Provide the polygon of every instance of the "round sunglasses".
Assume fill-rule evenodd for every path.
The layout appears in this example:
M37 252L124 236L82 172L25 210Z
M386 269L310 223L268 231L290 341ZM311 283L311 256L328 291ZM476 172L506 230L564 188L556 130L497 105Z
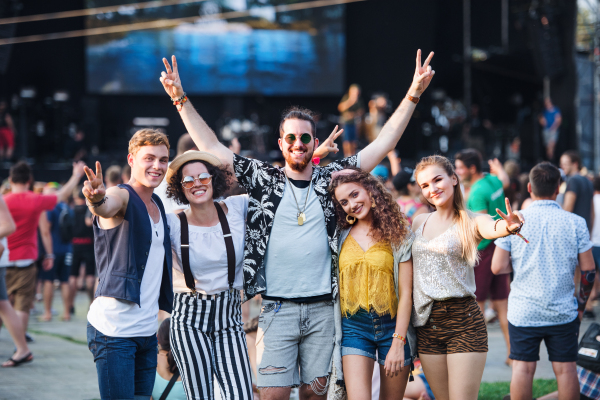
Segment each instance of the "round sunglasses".
M307 133L302 133L304 134L300 135L300 139L303 144L307 144L311 142L312 140L312 135L311 135ZM297 139L295 134L287 134L285 137L285 141L289 144L293 144L295 143Z
M213 176L208 173L202 173L196 177L192 176L185 176L181 182L182 186L186 189L191 189L194 185L197 179L200 183L205 185L211 182Z

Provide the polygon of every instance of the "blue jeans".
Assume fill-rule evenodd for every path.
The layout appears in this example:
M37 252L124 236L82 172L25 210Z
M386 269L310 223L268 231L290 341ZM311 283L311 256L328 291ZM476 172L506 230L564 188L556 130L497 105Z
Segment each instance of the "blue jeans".
M88 347L93 355L97 371L100 394L102 400L149 400L152 393L155 379L157 363L157 336L124 338L107 336L103 334L88 323L87 332Z
M371 358L376 361L381 365L385 365L385 359L391 347L396 325L396 318L391 318L390 313L380 316L374 311L367 311L361 308L355 314L348 317L342 317L342 356L351 355L359 355ZM407 341L404 347L404 366L410 365L412 361L411 350Z

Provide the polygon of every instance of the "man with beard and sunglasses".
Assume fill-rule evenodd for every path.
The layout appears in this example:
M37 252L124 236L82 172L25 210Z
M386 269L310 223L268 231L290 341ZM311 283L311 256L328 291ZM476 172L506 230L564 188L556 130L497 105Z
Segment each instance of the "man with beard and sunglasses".
M324 158L330 151L338 152L334 140L342 133L336 129L318 149L319 141L315 136L315 123L311 111L296 107L290 109L283 114L279 128L280 136L278 143L286 162L283 168L274 167L268 163L239 156L223 145L194 108L183 91L175 57L172 58L173 69L167 60L163 59L166 69L161 75L160 81L176 106L188 131L199 149L216 155L235 175L240 185L247 190L249 197L245 244L244 273L244 296L246 300L260 294L263 298L257 338L258 386L261 390L261 399L289 399L291 387L300 386L300 399L326 399L330 374L334 380L342 380L341 359L334 359L334 347L340 345L341 333L334 322L339 316L338 296L337 267L337 237L334 205L327 190L332 173L352 165L370 171L395 147L406 127L421 95L429 85L434 73L429 65L433 52L422 65L419 49L413 82L406 96L374 142L356 155L331 163L325 167L314 166L311 160L317 155Z

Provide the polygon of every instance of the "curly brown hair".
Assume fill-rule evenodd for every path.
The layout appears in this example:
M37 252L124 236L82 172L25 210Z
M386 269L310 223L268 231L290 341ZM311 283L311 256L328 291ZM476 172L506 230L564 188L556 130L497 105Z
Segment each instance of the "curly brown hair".
M363 187L370 195L377 206L371 210L372 214L372 223L369 235L377 242L383 240L387 241L394 247L398 247L410 234L410 225L391 194L379 179L362 169L349 167L345 169L354 171L351 173L338 175L333 178L329 186L329 191L334 201L338 226L342 229L346 229L352 226L346 220L346 213L335 197L335 192L336 188L345 183L355 183Z
M220 197L231 187L233 180L233 174L225 165L215 166L207 162L199 160L192 160L183 164L171 177L170 181L167 182L167 197L174 200L181 205L188 205L189 203L185 195L185 193L181 183L183 176L182 170L186 165L194 163L203 163L212 177L213 200Z

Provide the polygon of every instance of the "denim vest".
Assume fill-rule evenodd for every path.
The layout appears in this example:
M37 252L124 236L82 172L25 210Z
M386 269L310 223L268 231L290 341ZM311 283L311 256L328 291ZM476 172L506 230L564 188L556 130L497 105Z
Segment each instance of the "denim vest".
M105 230L98 227L98 218L94 217L93 227L95 239L94 243L99 282L95 297L105 296L132 302L140 305L140 288L152 241L152 230L146 205L132 187L127 184L120 184L119 187L129 191L129 199L123 222L115 228ZM173 300L171 244L167 220L162 202L157 195L153 193L152 198L158 206L162 218L164 230L164 243L165 257L163 263L163 272L159 298L159 309L171 313Z

